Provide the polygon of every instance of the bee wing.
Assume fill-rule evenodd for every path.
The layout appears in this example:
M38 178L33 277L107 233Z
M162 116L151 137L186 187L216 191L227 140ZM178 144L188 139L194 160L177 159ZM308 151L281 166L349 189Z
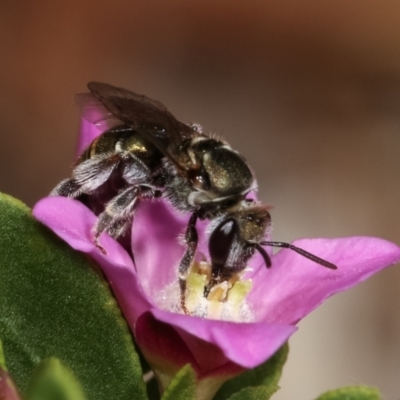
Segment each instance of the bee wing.
M75 95L75 102L77 106L81 109L81 113L82 117L91 123L97 126L100 131L103 132L121 124L121 121L114 116L95 96L90 93L80 93Z
M162 103L151 99L143 95L139 95L123 88L118 88L108 84L96 82L89 82L88 87L93 96L100 101L113 116L134 129L153 144L180 169L184 169L184 163L180 159L180 149L184 139L192 137L194 133L193 129L187 125L180 122L170 113Z

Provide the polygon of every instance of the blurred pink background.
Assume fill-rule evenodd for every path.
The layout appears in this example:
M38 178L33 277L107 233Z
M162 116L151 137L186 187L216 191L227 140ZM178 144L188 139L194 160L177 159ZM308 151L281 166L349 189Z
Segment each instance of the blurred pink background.
M124 87L160 100L182 121L202 123L207 131L220 133L246 156L258 176L262 201L273 205L274 239L290 241L298 237L362 235L379 236L400 244L400 3L395 0L374 1L368 0L283 0L278 2L202 1L97 1L1 0L0 5L0 42L2 54L0 65L0 190L16 196L31 206L70 173L79 117L72 98L75 93L84 91L88 80L98 80ZM379 386L387 400L400 397L400 269L398 265L382 273L357 288L333 298L300 324L300 331L291 340L291 353L276 400L308 400L331 388L362 383Z

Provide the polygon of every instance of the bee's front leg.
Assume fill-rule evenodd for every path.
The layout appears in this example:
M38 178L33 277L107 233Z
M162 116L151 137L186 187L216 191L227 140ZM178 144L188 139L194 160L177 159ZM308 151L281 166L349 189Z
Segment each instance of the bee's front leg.
M140 200L146 198L151 199L160 197L160 190L152 185L142 184L143 185L129 186L122 191L108 202L104 210L99 216L98 220L94 228L94 243L105 255L106 252L99 242L100 235L105 231L112 237L117 239L124 234L131 224L135 210Z
M189 269L193 262L197 248L198 242L198 235L196 227L196 223L198 218L197 212L195 211L190 218L186 229L185 236L185 242L187 246L186 250L180 262L179 267L179 275L180 295L181 307L185 314L190 314L186 307L185 301L186 289L186 282L188 274Z
M107 204L103 212L99 216L98 220L94 228L94 244L105 254L107 253L101 245L99 241L101 234L105 231L112 237L117 238L123 234L130 222L131 217L139 199L140 193L140 186L131 186L121 192L111 200Z

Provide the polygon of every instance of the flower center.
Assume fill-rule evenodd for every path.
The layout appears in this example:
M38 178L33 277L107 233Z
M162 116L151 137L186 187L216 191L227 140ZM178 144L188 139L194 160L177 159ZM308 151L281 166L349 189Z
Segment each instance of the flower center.
M229 279L216 284L209 288L211 277L211 265L206 262L202 261L194 263L187 279L186 306L191 315L201 316L209 319L228 320L239 322L244 322L243 319L248 319L251 315L250 310L245 300L252 287L252 280L241 280L243 273L236 273Z
M186 282L186 288L185 303L186 311L191 315L209 319L224 320L236 322L250 322L254 321L254 316L252 311L246 300L246 298L252 287L252 279L245 280L241 279L245 271L233 274L229 279L213 284L210 288L211 274L211 265L204 261L195 261L190 270ZM178 283L171 284L161 293L157 302L160 308L173 312L183 313L180 304L180 292Z

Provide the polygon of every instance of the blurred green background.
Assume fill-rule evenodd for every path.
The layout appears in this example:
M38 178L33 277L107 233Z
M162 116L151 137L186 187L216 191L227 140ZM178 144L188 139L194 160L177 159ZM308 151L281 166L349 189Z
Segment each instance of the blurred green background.
M0 138L0 190L16 196L31 206L70 173L79 118L72 95L84 91L88 80L98 80L124 87L160 100L183 122L201 122L207 131L221 134L247 157L259 180L260 198L273 206L274 239L290 241L298 237L364 235L379 236L400 244L400 3L395 0L346 0L218 1L97 1L1 0L0 5ZM354 290L334 298L300 324L300 332L291 339L291 352L277 400L310 399L326 389L360 383L380 386L387 399L397 399L399 395L400 345L400 270L398 266L384 272Z

